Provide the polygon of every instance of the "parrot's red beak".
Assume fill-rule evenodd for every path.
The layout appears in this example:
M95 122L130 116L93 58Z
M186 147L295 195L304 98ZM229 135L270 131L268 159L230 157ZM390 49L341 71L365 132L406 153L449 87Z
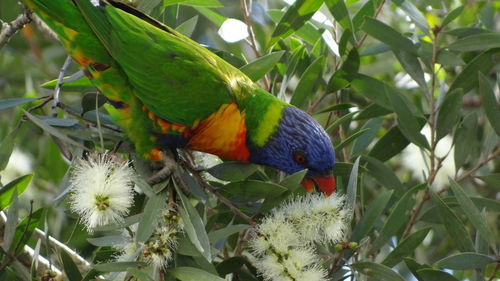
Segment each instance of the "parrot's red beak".
M303 179L301 183L307 192L312 192L315 188L325 193L326 196L329 196L334 192L335 188L335 180L333 176L334 175L327 175L325 176L311 177L307 177L307 176Z

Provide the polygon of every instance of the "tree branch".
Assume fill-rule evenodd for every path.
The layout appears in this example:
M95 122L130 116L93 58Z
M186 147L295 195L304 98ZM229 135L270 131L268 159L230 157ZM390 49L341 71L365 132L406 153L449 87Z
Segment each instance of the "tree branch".
M15 20L9 23L4 23L1 30L0 35L0 49L6 44L15 33L24 27L24 26L32 21L32 12L29 10L23 5L23 13L18 16Z

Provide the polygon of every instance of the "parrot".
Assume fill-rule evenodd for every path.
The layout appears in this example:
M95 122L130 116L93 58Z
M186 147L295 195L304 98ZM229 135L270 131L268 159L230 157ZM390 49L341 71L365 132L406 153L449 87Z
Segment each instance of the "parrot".
M262 88L239 70L200 44L136 9L128 5L111 0L92 1L86 0L21 0L58 35L61 43L91 82L107 99L106 109L114 122L122 128L135 147L138 154L150 161L161 161L165 156L162 150L180 148L213 154L224 159L269 166L289 174L308 169L301 183L308 193L315 190L324 192L327 197L335 191L333 172L335 152L328 134L309 114L279 99Z

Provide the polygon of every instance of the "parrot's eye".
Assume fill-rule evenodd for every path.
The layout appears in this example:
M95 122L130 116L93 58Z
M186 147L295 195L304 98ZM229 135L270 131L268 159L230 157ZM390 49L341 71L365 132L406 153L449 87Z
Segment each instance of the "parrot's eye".
M294 159L296 163L297 161L297 163L302 165L306 164L307 160L307 159L303 152L301 151L296 151L294 154Z

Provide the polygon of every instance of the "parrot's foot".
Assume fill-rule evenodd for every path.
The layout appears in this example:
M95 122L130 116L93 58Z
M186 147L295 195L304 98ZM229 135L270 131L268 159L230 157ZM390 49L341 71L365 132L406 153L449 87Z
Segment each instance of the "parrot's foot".
M163 182L167 180L176 172L177 168L177 163L175 159L175 155L164 153L161 161L154 162L152 163L153 169L158 170L147 180L148 184L153 185Z

